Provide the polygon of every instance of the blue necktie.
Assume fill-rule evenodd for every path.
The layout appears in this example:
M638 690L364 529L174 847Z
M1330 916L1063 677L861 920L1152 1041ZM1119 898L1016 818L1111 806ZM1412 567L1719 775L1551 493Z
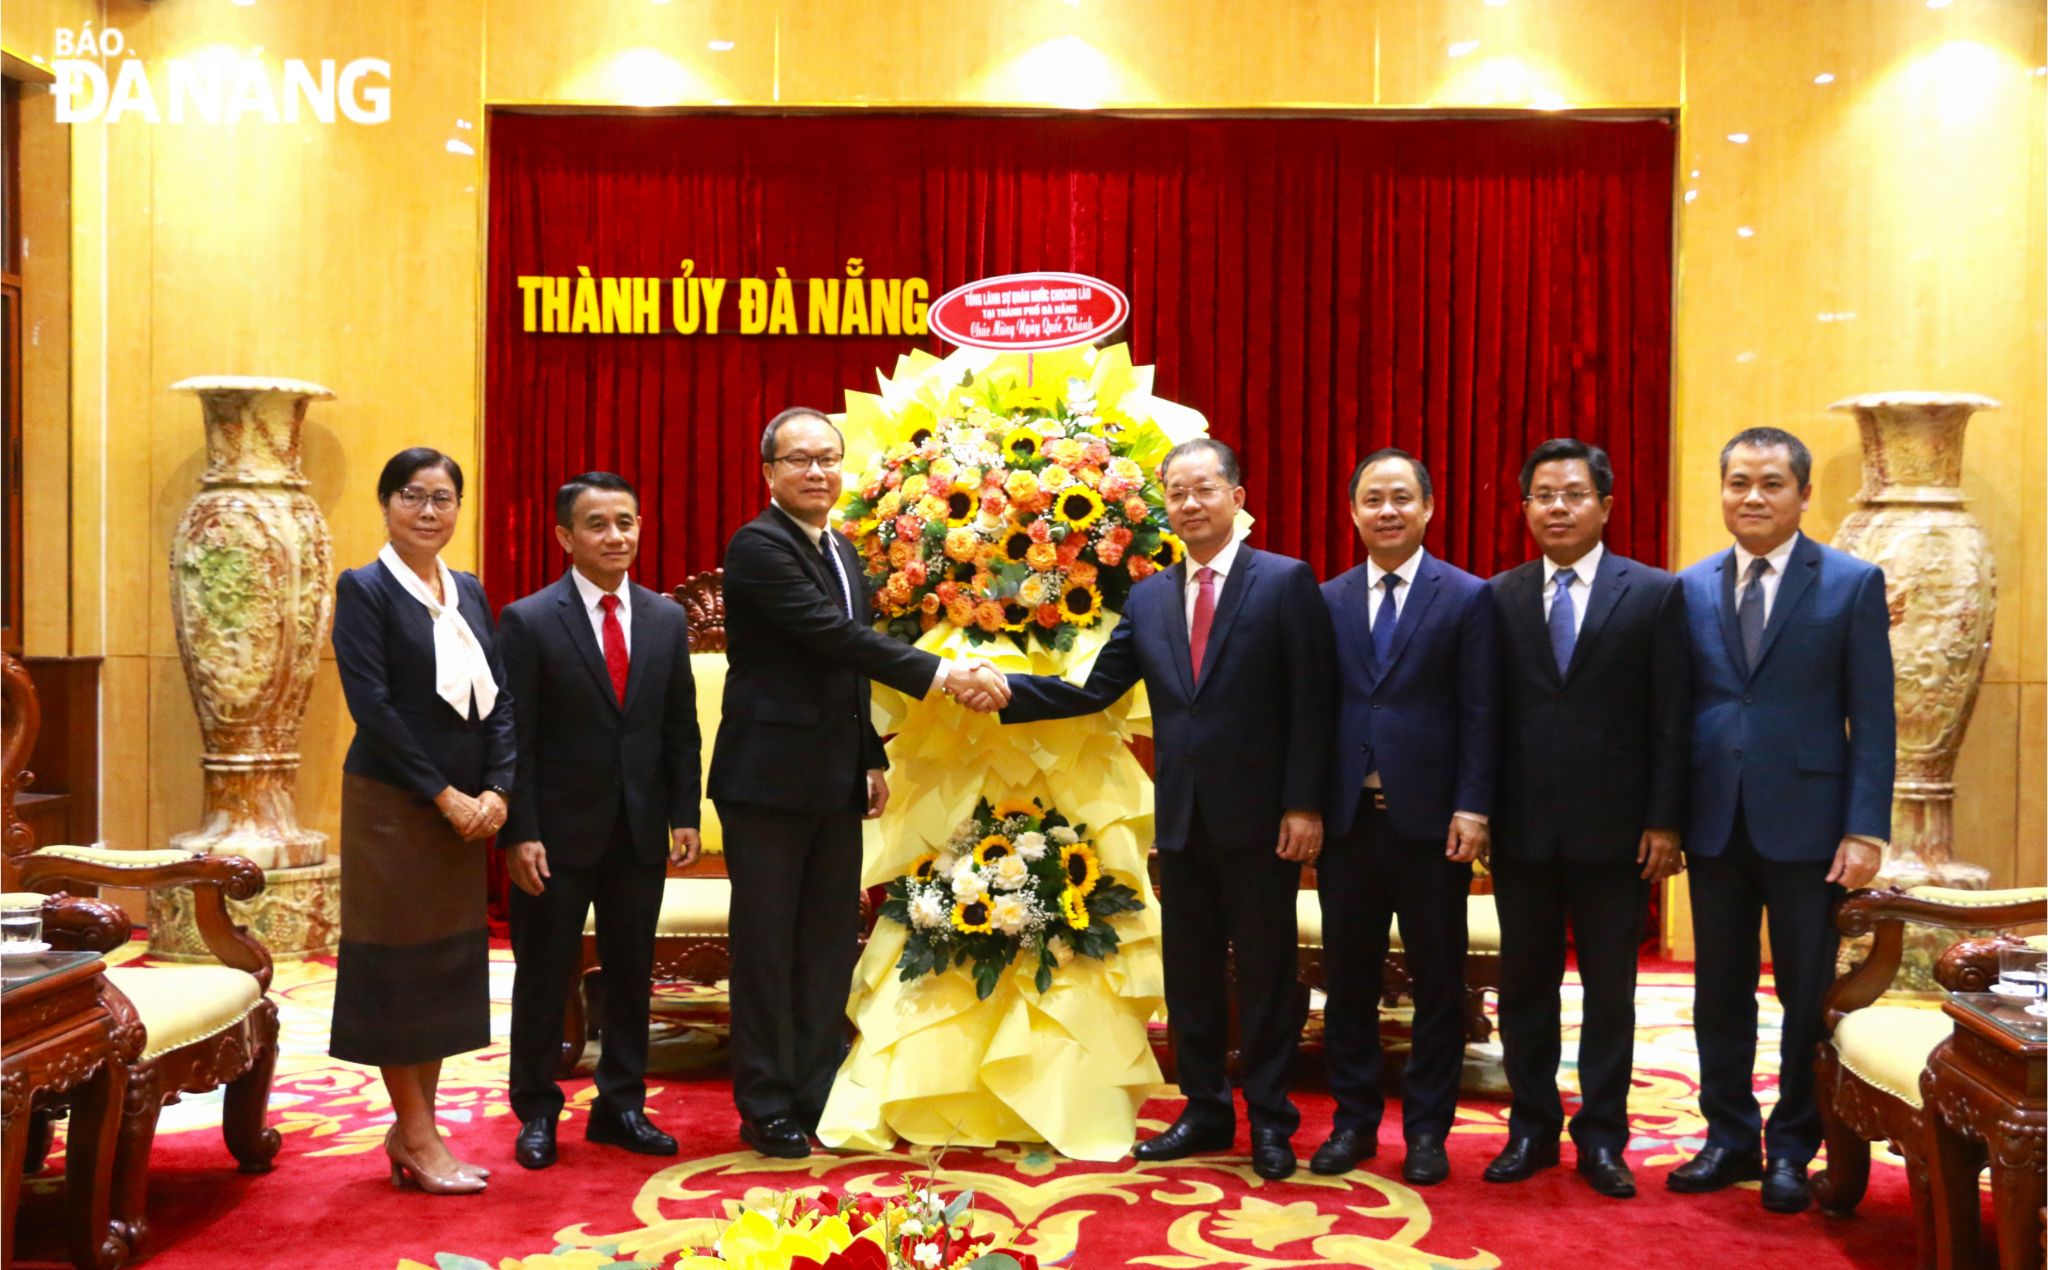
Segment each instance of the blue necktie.
M1371 629L1372 641L1376 660L1381 667L1387 666L1390 657L1398 615L1394 590L1400 580L1398 576L1390 573L1383 576L1381 584L1385 591Z
M1568 567L1560 569L1554 576L1555 589L1548 619L1548 632L1553 653L1560 677L1567 673L1574 650L1576 635L1574 628L1575 609L1570 588L1575 578L1575 571Z
M828 539L822 534L817 545L828 562L828 566L837 582L843 608L850 620L858 621L855 611L851 592L843 565ZM831 534L833 530L827 529L824 533Z
M1747 572L1746 582L1738 606L1738 624L1746 661L1752 669L1757 660L1765 624L1765 611L1762 580L1771 567L1767 558L1753 558Z

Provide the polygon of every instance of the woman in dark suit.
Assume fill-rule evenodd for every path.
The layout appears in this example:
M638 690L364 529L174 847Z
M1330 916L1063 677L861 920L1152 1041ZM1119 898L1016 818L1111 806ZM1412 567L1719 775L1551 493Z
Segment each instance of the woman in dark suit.
M356 733L345 760L341 821L341 930L330 1052L335 1058L380 1067L397 1120L385 1143L394 1186L409 1180L432 1194L482 1191L489 1172L454 1158L433 1119L441 1059L489 1044L485 848L505 819L515 760L513 705L494 640L490 605L474 575L450 571L438 556L455 531L462 491L462 471L452 458L424 447L405 450L388 461L377 484L390 541L375 560L338 578L333 637L337 666Z

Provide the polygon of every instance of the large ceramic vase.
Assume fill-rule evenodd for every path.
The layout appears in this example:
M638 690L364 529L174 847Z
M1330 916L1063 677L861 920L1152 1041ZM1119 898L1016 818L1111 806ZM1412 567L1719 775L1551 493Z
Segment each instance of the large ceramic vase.
M199 828L170 839L178 849L246 857L274 875L259 905L281 909L272 921L252 921L257 933L285 953L302 943L332 944L323 903L292 892L310 884L326 890L326 835L300 825L295 802L300 728L332 614L329 531L301 468L301 432L309 402L331 400L334 394L318 384L282 378L223 376L187 379L172 386L201 398L209 462L172 540L170 559L172 613L183 667L203 733L204 810ZM165 910L164 919L179 930L151 931L160 951L181 951L184 913Z
M1985 534L1960 490L1965 431L1973 412L1998 408L1990 397L1960 393L1892 392L1862 395L1835 402L1831 409L1854 413L1860 428L1863 478L1854 510L1836 535L1835 546L1884 569L1890 614L1898 726L1892 840L1879 881L1909 886L1929 883L1978 889L1988 884L1988 870L1956 859L1953 817L1955 762L1979 692L1992 635L1996 598L1995 568Z

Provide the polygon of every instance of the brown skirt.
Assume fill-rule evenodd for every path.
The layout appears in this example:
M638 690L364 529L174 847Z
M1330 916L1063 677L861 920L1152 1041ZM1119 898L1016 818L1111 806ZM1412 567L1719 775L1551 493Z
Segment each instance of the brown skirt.
M486 844L464 842L433 805L396 786L344 772L341 815L341 927L330 1046L332 1057L365 1065L394 1066L422 1063L485 1047L489 1042L488 941L486 918Z

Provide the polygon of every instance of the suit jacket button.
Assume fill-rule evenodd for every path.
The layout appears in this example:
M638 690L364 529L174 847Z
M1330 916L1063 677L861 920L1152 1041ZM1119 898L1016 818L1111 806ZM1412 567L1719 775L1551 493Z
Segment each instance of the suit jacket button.
M1743 704L1747 705L1749 704L1753 704L1753 696L1746 694L1743 698Z
M1381 709L1381 703L1372 703L1371 709L1376 711Z
M1742 758L1743 752L1740 748L1733 750L1733 758L1740 760Z

